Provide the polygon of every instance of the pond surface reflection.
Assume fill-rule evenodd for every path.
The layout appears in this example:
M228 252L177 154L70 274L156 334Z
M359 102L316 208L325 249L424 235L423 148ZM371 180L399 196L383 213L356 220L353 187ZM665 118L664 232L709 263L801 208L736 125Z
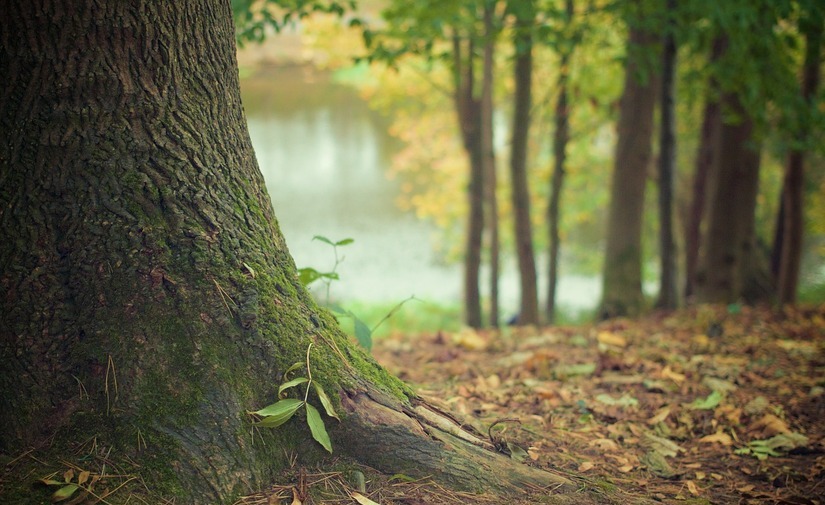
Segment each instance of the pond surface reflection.
M340 249L339 254L344 259L337 269L342 279L331 286L331 301L396 302L411 296L436 302L458 304L461 299L461 265L444 265L432 248L435 227L397 209L394 202L399 186L386 175L398 143L387 133L387 121L371 110L353 88L335 82L328 75L302 67L277 67L242 81L241 86L251 137L281 229L298 267L310 266L320 271L329 271L334 265L334 256L331 247L311 239L319 234L334 241L352 237L356 242ZM558 302L570 309L579 310L593 307L598 300L600 289L598 279L585 276L565 276L560 280ZM518 301L517 276L514 260L511 256L502 268L500 307L505 315L516 312ZM313 290L323 298L324 290L317 285ZM540 258L538 265L541 274L544 261Z

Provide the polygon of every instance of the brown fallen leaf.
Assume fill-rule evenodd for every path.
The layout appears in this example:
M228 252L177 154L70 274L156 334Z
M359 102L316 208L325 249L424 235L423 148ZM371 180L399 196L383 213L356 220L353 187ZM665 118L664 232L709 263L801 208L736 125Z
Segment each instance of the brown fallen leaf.
M627 346L627 340L622 336L612 332L608 331L600 331L597 335L597 341L601 344L613 346L623 348Z
M361 505L380 505L380 504L364 496L357 492L352 492L351 495L352 498Z
M593 463L589 461L585 461L579 465L578 470L580 472L586 472L590 470L595 467L594 463Z
M731 446L733 443L731 436L721 431L718 431L714 434L705 436L699 439L699 443L718 443L724 446Z
M670 414L672 409L671 406L666 406L657 410L656 414L652 417L647 420L647 424L651 425L655 425L665 421Z
M772 414L765 414L763 417L751 424L748 431L751 432L757 432L768 437L779 434L790 433L791 431L785 421Z

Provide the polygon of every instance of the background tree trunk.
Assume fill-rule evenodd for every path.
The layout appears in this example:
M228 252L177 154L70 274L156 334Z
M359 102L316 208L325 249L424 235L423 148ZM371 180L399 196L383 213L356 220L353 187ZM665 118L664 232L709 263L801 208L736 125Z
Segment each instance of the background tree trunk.
M570 61L574 48L573 41L566 41L571 45L560 51L560 71L557 83L558 95L555 110L555 129L553 141L554 163L554 168L550 183L550 195L547 213L548 235L550 243L548 257L548 282L546 308L546 322L551 324L555 322L556 304L556 290L558 279L558 268L560 245L559 223L561 218L559 209L565 172L566 150L570 135L568 93L569 68ZM570 27L574 14L574 7L573 0L565 0L566 25Z
M674 16L676 8L675 0L667 0L666 20L662 56L660 111L661 116L660 133L659 176L660 266L660 287L656 307L662 309L674 309L678 306L677 284L676 251L673 228L673 205L676 144L675 119L675 73L677 50L674 32L675 28Z
M515 62L515 91L511 151L511 177L513 214L520 284L520 310L518 316L518 323L523 325L538 324L539 319L536 270L533 246L529 188L527 174L528 140L530 117L532 77L532 53L533 37L531 31L536 17L532 0L528 0L516 7Z
M693 298L696 280L696 273L700 256L701 240L701 228L706 209L707 181L714 156L713 145L715 137L715 129L721 125L720 113L717 95L719 91L717 81L711 77L709 81L700 134L700 141L696 156L690 208L686 229L685 246L685 289L684 294L686 301ZM723 49L723 39L718 39L714 41L710 57L710 64L718 61Z
M703 253L697 277L696 292L697 301L711 303L732 303L737 301L745 294L746 282L755 263L754 213L758 186L760 155L758 149L754 148L753 121L750 113L744 110L736 96L729 93L722 98L721 108L737 119L735 123L723 122L716 130L714 149L715 154L709 177L709 195L706 230Z
M612 177L603 280L603 296L599 313L601 318L638 314L644 304L641 270L641 237L645 189L651 156L651 145L655 96L651 67L643 63L642 54L651 50L657 39L654 34L632 26L629 30L627 62L624 89L620 104L615 165Z
M798 283L804 230L804 166L806 154L804 149L792 149L788 157L783 184L782 203L782 221L779 258L778 295L780 303L795 303ZM821 62L820 57L823 34L823 17L815 8L808 17L800 22L800 27L805 37L806 43L805 59L803 64L801 90L802 97L807 106L813 108L813 100L819 84ZM810 129L809 123L804 123L803 130L798 133L798 139L804 140Z
M302 285L277 225L254 156L241 107L231 11L227 2L185 0L142 4L111 3L104 9L91 2L13 2L0 20L0 75L8 78L0 100L0 188L0 360L0 450L11 456L30 446L50 453L43 461L72 461L87 467L97 458L139 476L153 488L149 502L226 503L242 493L263 488L292 452L313 463L323 454L300 419L272 430L253 430L246 411L275 401L277 384L290 364L303 361L311 343L312 376L331 395L344 420L331 431L335 453L356 457L384 471L433 476L459 488L514 493L533 486L552 486L559 492L577 490L568 480L514 462L489 450L489 443L422 401L350 342L328 313L318 308ZM28 472L10 479L28 489L39 474Z
M471 327L478 328L483 327L479 283L479 277L484 226L484 213L485 191L484 154L482 148L481 125L481 104L474 94L474 53L472 41L467 41L466 54L459 36L455 35L453 39L453 65L456 109L464 147L469 159L470 171L468 190L469 209L466 240L464 272L464 311L465 323Z
M489 321L490 326L494 328L499 327L499 289L500 249L497 186L497 173L494 140L494 106L493 102L494 68L494 58L496 31L493 19L498 2L494 0L485 0L483 16L485 40L484 44L481 107L481 137L485 178L486 202L487 209L485 222L487 226L488 233L490 262L489 267L490 297L489 302L490 306Z

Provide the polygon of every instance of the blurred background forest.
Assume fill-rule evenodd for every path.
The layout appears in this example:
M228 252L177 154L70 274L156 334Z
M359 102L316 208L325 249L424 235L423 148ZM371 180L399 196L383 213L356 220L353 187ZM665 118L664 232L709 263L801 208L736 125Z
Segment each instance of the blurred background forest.
M408 303L392 320L405 330L526 323L568 322L591 317L634 316L652 308L676 308L693 302L737 303L822 302L825 298L825 104L821 85L824 6L818 0L688 0L465 0L452 2L377 0L347 2L235 0L242 93L252 141L281 227L297 265L341 276L326 289L320 281L312 285L321 302L334 302L373 322L411 294L424 303ZM315 235L355 242L333 249Z

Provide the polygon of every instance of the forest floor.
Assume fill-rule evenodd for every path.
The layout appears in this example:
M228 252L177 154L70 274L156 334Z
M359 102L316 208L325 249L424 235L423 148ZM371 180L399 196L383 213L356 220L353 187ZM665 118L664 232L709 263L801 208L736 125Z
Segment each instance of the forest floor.
M483 434L492 426L491 437L521 453L527 463L609 482L629 492L665 502L705 498L711 503L825 504L825 306L781 310L741 307L703 307L635 320L614 320L590 326L509 329L502 332L467 331L412 336L399 334L378 341L373 351L377 360L401 378L417 387L424 397L474 422Z
M665 503L762 504L825 504L825 304L820 306L777 311L764 308L706 306L634 320L624 319L574 327L508 328L500 332L466 330L418 335L396 334L375 341L373 356L393 373L415 386L423 398L490 436L496 446L529 464L604 486L606 482L621 491L619 502L634 503L642 499ZM355 496L339 473L300 475L304 485L342 487L339 498L328 503L445 504L500 503L445 490L431 481L409 483L381 477L364 468L369 484ZM287 504L297 488L285 485L282 496Z

